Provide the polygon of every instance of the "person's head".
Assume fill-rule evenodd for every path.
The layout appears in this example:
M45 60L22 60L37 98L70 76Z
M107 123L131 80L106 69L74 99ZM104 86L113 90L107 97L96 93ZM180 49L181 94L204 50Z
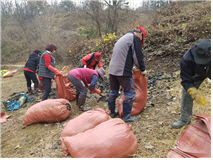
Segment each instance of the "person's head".
M32 51L35 53L40 57L42 53L40 52L42 51L36 50Z
M94 55L95 61L100 61L101 59L101 53L97 52L96 51Z
M54 44L47 44L46 48L45 49L50 52L52 53L50 54L54 54L56 52L57 48Z
M104 79L105 77L106 71L102 68L96 69L97 73L98 71L99 77L100 78Z
M141 41L141 45L145 44L144 43L144 41L146 34L145 29L140 26L141 27L137 27L137 28L133 30L134 34L138 36L139 37Z
M195 48L194 59L196 64L204 65L209 63L211 60L211 39L202 39L204 40L200 40L195 44Z

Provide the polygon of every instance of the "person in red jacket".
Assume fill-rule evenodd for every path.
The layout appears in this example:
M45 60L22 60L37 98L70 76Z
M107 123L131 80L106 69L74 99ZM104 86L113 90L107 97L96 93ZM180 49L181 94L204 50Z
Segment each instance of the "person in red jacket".
M89 68L94 70L98 64L98 68L103 68L101 64L101 53L97 52L92 52L94 53L88 54L80 60L79 67L80 68Z
M44 91L42 98L42 101L47 99L51 90L51 81L54 77L55 75L58 76L62 75L62 73L58 71L55 67L55 58L53 56L54 53L56 52L57 48L54 44L48 44L46 47L46 51L42 54L40 58L39 69L38 75L41 80L43 85Z

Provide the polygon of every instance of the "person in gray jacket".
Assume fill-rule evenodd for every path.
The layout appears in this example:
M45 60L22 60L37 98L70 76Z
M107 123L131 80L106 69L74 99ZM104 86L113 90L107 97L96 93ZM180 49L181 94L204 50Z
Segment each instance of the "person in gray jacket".
M113 119L118 113L118 112L115 108L115 101L118 96L119 89L120 85L124 90L125 98L123 101L123 120L126 122L130 122L134 121L138 119L137 117L131 117L132 103L133 105L134 98L132 90L133 86L133 80L132 76L133 72L133 66L134 64L140 69L142 74L145 74L144 56L142 53L142 47L146 33L144 29L141 27L139 27L135 29L134 30L127 33L118 40L115 44L113 51L112 57L109 65L110 87L110 94L108 100L108 107L111 112L110 115Z

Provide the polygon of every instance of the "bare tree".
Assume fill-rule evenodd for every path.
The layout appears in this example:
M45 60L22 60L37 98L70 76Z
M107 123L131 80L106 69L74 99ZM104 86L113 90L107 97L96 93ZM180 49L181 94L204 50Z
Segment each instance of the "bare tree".
M107 6L107 27L109 31L109 32L113 33L113 32L117 33L118 29L118 24L122 21L124 17L123 15L127 10L128 12L128 2L126 2L123 0L104 0L104 1ZM124 12L121 11L124 10Z
M84 10L88 16L90 16L91 19L95 22L94 25L96 26L98 34L98 35L100 38L102 34L101 33L101 27L102 27L101 25L103 21L102 22L103 17L102 19L103 15L102 17L103 11L103 4L101 2L97 1L87 1L84 5Z

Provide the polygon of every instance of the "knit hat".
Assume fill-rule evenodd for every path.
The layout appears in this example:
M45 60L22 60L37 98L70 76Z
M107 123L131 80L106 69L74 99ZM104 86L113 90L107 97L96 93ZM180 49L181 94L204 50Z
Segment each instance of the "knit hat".
M97 52L93 55L95 55L95 58L100 59L101 59L101 53Z
M194 57L195 63L203 65L208 64L211 60L211 39L202 39L204 40L199 40L195 45L195 50Z
M102 79L104 79L106 73L104 69L102 68L96 69L97 73L98 72Z
M142 36L141 45L145 44L144 43L144 41L146 34L145 29L140 26L136 28L139 29L140 29L143 34Z

